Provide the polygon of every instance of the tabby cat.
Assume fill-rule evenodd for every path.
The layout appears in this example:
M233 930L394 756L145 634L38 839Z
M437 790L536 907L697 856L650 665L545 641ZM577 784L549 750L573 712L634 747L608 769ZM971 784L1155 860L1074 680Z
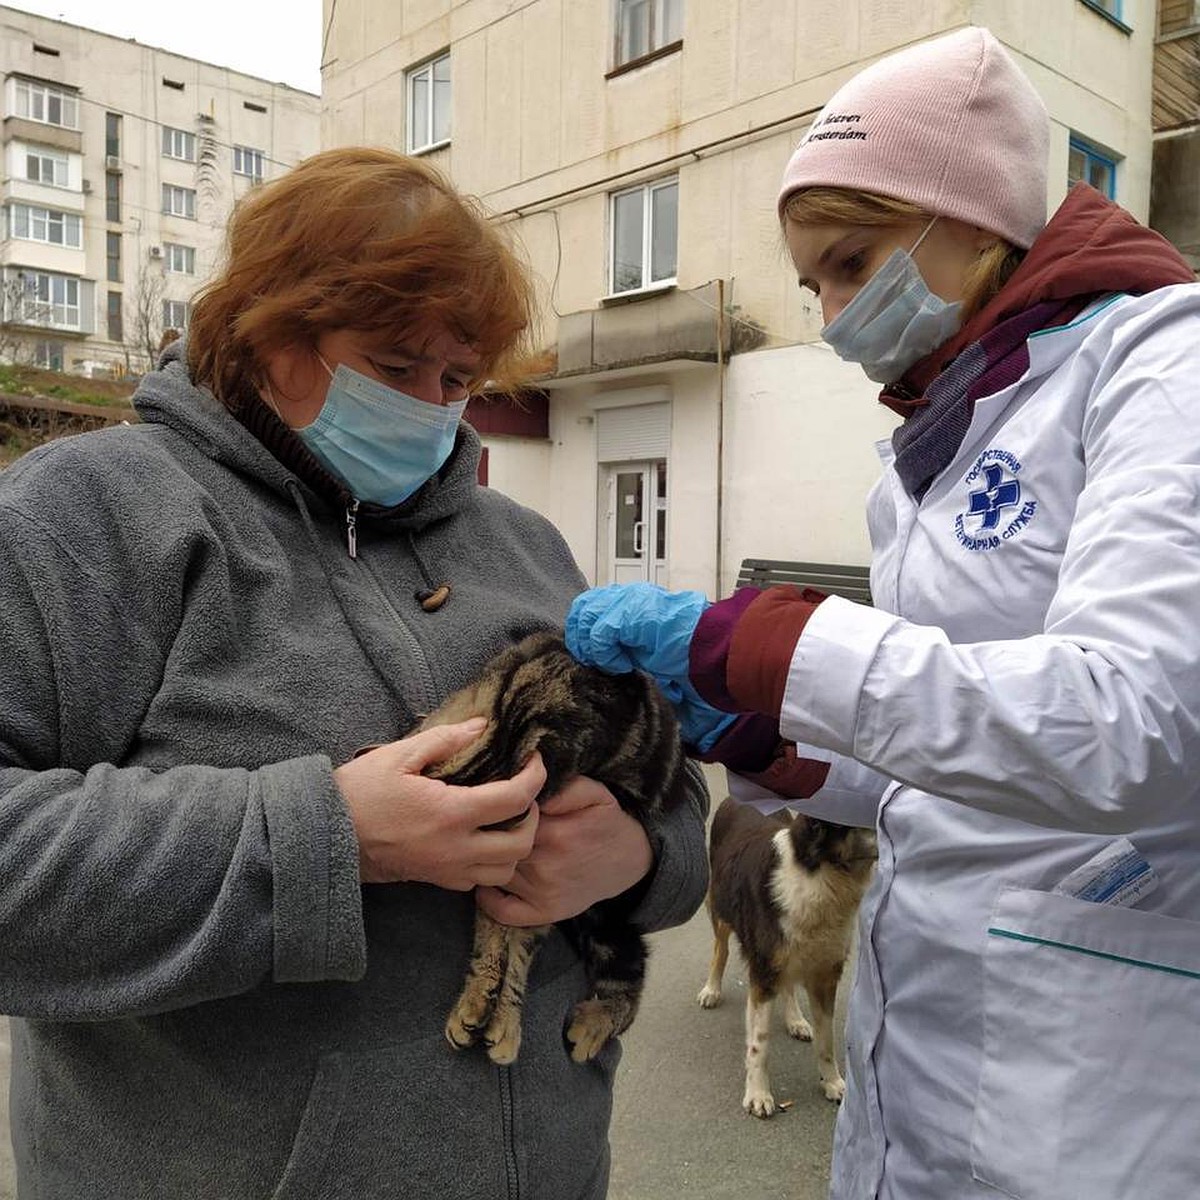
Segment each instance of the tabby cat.
M536 633L498 655L486 665L475 683L451 695L419 728L486 716L489 724L477 742L425 773L453 784L472 785L514 775L536 749L542 756L548 776L539 798L555 795L572 776L585 775L605 784L625 811L644 821L686 801L686 779L678 726L671 706L653 681L642 673L610 675L578 663L555 634ZM589 995L575 1007L567 1032L575 1061L591 1060L609 1038L626 1030L634 1018L643 988L647 953L646 942L629 921L634 903L628 896L602 901L561 926L577 947L587 972ZM477 909L472 957L465 986L445 1026L446 1037L458 1049L482 1038L494 1063L507 1064L516 1058L521 1041L520 1018L527 976L538 938L549 929L504 927Z

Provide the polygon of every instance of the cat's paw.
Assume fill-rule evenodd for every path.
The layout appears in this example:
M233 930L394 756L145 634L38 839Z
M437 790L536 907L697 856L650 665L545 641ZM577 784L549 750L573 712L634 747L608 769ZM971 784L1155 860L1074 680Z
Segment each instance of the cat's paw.
M485 990L479 987L472 987L469 983L459 998L445 1025L445 1035L450 1044L459 1050L468 1047L478 1040L480 1032L486 1028L493 1019L494 998Z
M571 1057L575 1062L587 1062L596 1056L608 1040L620 1031L620 1025L611 1005L599 1000L587 1000L576 1005L571 1023L567 1031L567 1039L572 1044Z
M510 1065L517 1057L521 1041L520 1010L510 1007L496 1010L484 1036L484 1041L488 1048L488 1057L498 1065Z

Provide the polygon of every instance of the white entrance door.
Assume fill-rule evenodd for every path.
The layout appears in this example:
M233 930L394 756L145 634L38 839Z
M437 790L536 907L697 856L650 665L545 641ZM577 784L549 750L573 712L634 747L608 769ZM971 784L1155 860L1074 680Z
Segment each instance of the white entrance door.
M667 586L668 570L666 550L667 492L667 465L665 459L646 462L606 464L607 484L606 524L607 528L607 582L622 583L644 581Z

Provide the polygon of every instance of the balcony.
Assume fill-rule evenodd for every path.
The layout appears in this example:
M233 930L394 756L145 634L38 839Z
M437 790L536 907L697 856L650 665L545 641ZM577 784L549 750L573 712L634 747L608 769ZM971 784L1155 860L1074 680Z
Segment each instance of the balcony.
M626 302L563 315L559 320L555 379L584 379L626 369L685 362L715 363L719 360L718 333L719 292L715 282L687 291L676 289L640 294ZM719 350L727 355L730 351L730 325L724 324L725 345Z
M1190 25L1159 34L1155 46L1153 76L1152 123L1155 133L1171 131L1200 123L1200 25Z
M2 324L9 327L56 334L86 336L95 332L95 283L91 280L41 271L28 267L7 266L4 271Z
M1159 33L1156 39L1153 78L1152 115L1154 134L1150 216L1150 225L1174 243L1196 268L1200 268L1200 191L1195 184L1200 177L1200 25L1194 22L1200 12L1191 0L1161 0Z
M82 131L71 129L14 115L7 115L4 120L4 140L9 141L14 139L54 148L77 154L82 153Z

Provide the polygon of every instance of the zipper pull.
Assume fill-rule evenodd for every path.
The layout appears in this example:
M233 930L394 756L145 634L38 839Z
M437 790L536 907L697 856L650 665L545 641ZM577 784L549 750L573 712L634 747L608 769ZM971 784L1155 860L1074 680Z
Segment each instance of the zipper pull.
M346 527L348 552L349 556L353 561L357 556L357 531L356 526L359 503L358 499L353 499L346 509Z

